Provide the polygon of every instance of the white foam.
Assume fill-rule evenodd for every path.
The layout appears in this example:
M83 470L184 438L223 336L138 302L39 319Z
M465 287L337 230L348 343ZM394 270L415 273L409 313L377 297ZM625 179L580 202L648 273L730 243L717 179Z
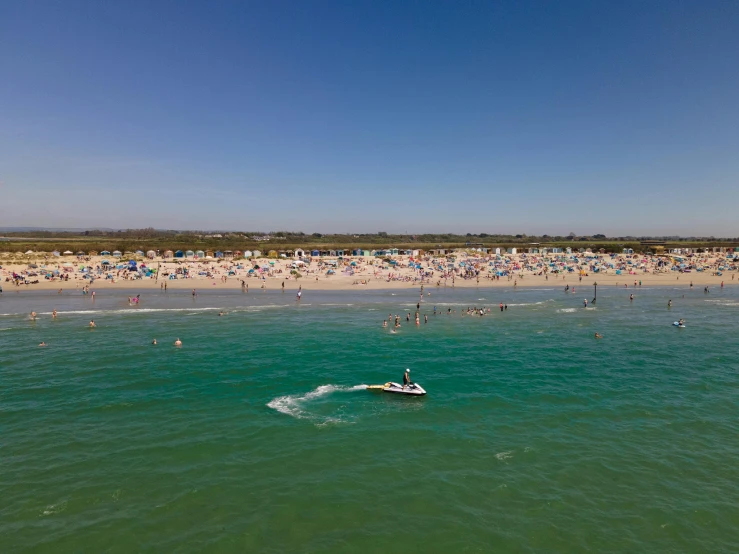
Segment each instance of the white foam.
M504 451L506 452L501 452L496 454L495 456L498 460L503 461L505 461L513 457L513 451Z
M578 311L578 308L563 308L557 310L557 313L573 313Z
M192 312L207 311L222 310L223 308L214 307L200 308L138 308L132 307L127 309L97 310L81 310L57 311L57 314L125 314L144 313L167 312ZM42 315L51 315L53 312L38 312Z
M55 504L49 505L42 511L41 515L45 516L55 514L61 512L65 510L67 506L67 502L65 501L61 503L54 505Z
M322 385L311 391L303 395L290 395L278 397L270 401L267 406L280 412L299 419L311 419L316 417L306 409L305 405L312 400L337 392L348 392L366 389L367 385L363 384L350 387L337 385L327 384L329 385Z
M739 302L735 301L736 300L724 299L706 299L705 302L713 303L718 305L725 306L739 306Z

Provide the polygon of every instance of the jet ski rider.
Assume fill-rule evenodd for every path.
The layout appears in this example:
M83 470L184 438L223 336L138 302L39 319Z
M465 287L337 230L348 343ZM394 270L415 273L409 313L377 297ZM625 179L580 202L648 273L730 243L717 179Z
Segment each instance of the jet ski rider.
M406 369L406 370L403 377L403 389L412 384L409 373L411 369Z

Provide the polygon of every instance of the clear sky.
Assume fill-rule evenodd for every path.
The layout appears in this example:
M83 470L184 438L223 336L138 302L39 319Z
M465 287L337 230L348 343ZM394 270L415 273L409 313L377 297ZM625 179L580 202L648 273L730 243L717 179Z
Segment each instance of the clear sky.
M735 1L421 1L311 1L34 1L0 2L0 226L285 230L312 232L420 232L739 235L739 2Z

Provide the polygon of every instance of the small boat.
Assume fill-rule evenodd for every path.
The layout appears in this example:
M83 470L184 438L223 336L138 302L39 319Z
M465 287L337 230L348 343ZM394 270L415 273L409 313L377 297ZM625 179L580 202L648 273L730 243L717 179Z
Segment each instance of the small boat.
M393 382L389 382L382 385L374 385L367 388L380 390L385 392L415 396L421 396L426 395L426 391L419 385L415 383L412 383L403 387L403 385Z

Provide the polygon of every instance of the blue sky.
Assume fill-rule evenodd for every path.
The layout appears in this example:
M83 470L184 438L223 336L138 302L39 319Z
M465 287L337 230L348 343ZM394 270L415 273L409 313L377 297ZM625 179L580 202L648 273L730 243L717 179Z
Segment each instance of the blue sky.
M737 236L739 190L739 2L591 2L371 1L165 2L151 1L115 2L0 2L0 226L137 227L335 232L430 232L663 234Z

